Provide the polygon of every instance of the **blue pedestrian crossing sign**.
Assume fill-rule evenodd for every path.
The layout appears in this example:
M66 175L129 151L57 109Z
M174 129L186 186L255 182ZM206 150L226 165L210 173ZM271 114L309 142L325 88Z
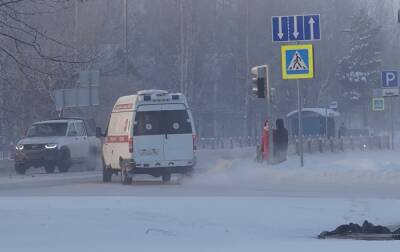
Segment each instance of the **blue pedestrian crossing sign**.
M283 79L309 79L314 78L314 64L313 45L309 44L304 45L292 45L282 46L281 52L282 54L282 73Z
M306 15L284 16L276 16L272 17L272 38L273 42L279 42L302 41L312 41L321 39L321 31L320 14L314 15Z

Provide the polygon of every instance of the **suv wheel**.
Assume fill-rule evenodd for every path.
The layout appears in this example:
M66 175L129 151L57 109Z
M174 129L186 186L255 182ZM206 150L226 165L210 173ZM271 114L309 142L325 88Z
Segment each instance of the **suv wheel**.
M103 182L106 183L110 183L112 182L112 178L113 172L111 168L107 167L103 159Z
M45 167L44 167L47 174L51 174L54 173L55 169L55 165L51 164L47 164L49 165L45 165Z
M162 181L165 182L170 182L171 178L171 173L167 172L163 174L162 177Z
M26 174L27 167L25 166L27 165L21 164L15 164L15 169L16 173L22 175Z
M71 165L71 161L70 154L68 150L64 150L61 155L60 159L58 163L58 169L60 173L64 173L68 172L69 169Z

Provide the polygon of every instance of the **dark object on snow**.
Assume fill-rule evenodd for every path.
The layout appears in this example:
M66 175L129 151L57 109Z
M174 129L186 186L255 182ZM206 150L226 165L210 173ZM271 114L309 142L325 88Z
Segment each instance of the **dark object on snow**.
M318 239L325 239L329 236L329 232L327 231L323 231L319 236L318 234Z
M400 228L397 229L391 233L395 234L400 234Z
M333 231L330 232L326 231L322 232L318 237L320 239L334 238L349 239L373 240L399 240L400 228L392 233L389 228L380 225L376 226L371 223L365 220L362 226L352 223L346 225L342 225L337 228Z
M384 234L390 234L391 232L389 228L383 226L377 225L379 226L374 226L373 224L368 222L369 221L364 221L363 226L362 224L362 229L361 233L367 233Z
M333 231L331 232L327 232L326 236L327 235L343 235L355 233L361 233L362 231L362 229L360 225L352 223L351 223L347 225L342 225L337 228Z

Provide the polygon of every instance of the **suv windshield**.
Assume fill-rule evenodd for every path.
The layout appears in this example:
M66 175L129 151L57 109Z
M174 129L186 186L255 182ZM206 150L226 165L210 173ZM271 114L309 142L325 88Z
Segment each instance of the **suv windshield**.
M66 123L40 123L38 124L33 124L28 131L27 136L28 137L40 137L59 136L65 136L66 134L68 124Z
M137 112L136 117L134 129L134 136L149 135L154 135L177 134L192 134L192 130L191 123L189 116L186 110L170 110L166 111L155 111Z

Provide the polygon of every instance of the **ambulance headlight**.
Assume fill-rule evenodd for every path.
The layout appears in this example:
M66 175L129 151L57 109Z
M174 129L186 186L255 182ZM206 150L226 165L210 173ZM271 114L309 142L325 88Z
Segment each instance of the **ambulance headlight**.
M16 146L16 150L19 150L20 151L24 149L24 145L20 144Z

